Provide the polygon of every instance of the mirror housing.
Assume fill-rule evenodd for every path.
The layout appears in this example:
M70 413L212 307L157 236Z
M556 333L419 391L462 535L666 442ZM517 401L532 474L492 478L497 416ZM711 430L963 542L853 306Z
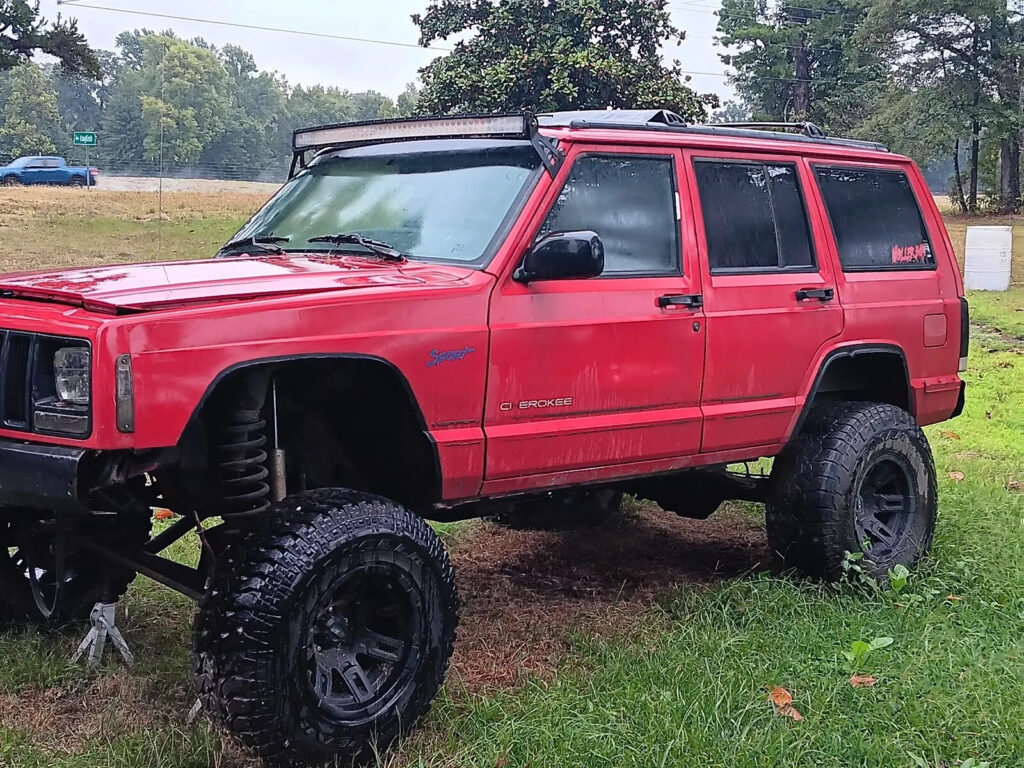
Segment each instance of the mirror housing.
M593 278L602 274L604 267L604 248L600 237L592 230L575 231L552 233L538 240L528 252L512 277L518 282L527 283L534 281Z

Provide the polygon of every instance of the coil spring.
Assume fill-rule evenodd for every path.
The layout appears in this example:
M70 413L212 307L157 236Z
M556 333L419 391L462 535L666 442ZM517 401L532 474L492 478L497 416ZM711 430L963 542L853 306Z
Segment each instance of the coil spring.
M269 474L267 463L268 456L264 448L268 439L265 434L266 422L257 410L239 409L228 410L218 434L217 457L218 478L221 505L219 514L229 523L240 523L259 516L269 508L270 485L266 482Z

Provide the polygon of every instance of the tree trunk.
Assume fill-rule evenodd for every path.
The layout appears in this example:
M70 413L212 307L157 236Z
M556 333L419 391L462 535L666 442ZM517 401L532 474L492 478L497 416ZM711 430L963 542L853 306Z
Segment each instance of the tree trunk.
M1001 141L999 158L1000 166L1000 189L999 208L1001 213L1012 213L1018 209L1020 201L1020 142L1018 136L1012 136Z
M811 106L811 86L809 50L806 45L807 41L807 33L801 33L798 45L794 47L794 63L795 79L793 95L794 120L807 120L810 114Z
M978 119L973 119L971 125L971 135L969 179L968 206L968 212L973 213L977 212L978 184L979 159L980 139L980 127Z
M953 157L954 177L954 190L956 197L954 201L961 213L967 213L967 204L964 191L959 159L960 153L960 140L958 137L955 141Z
M971 118L971 135L968 208L969 213L977 213L978 172L980 136L980 123L979 112L982 90L980 79L974 79ZM979 40L979 29L975 25L972 44L973 63L977 65L980 41ZM975 78L981 78L977 74Z

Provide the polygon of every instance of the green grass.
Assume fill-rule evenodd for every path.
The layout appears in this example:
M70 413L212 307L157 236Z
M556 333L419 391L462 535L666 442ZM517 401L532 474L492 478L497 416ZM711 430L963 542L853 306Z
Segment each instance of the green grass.
M933 553L900 593L853 585L826 587L763 572L663 591L655 606L637 616L635 631L615 634L586 624L569 636L569 649L552 673L510 690L467 690L450 680L423 728L385 761L412 766L571 766L744 768L872 766L950 768L972 758L1008 768L1024 765L1024 493L1009 488L1024 477L1024 291L1018 271L1012 292L971 295L974 340L970 357L968 401L963 417L928 429L939 473L940 514ZM192 608L185 599L140 578L125 599L122 627L140 661L130 672L112 659L96 674L66 662L81 633L46 634L22 629L0 634L0 766L50 768L136 766L184 767L250 765L249 757L199 724L184 723L192 698L187 659ZM153 223L116 225L67 221L49 232L69 255L92 258L93 251L75 251L77 238L96 238L98 226L114 254L132 252L139 227L152 234ZM179 232L181 252L227 237L241 216L235 212L207 215L194 227L186 219L165 224L165 232ZM862 671L878 678L875 687L855 689L848 683L852 668L843 655L853 641L892 636L893 645L870 654ZM773 684L788 688L804 720L797 722L774 713L766 692ZM473 547L474 527L442 526L441 533L452 547ZM195 550L181 543L174 555L194 559ZM38 258L38 244L22 249L22 259Z

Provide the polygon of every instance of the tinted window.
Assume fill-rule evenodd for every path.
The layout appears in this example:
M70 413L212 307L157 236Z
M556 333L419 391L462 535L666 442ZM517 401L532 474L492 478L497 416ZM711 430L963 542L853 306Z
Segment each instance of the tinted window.
M928 268L935 262L919 208L907 177L903 172L837 167L817 167L816 171L820 188L832 225L843 270Z
M540 162L536 151L526 142L492 143L473 140L469 142L445 141L384 145L345 151L324 157L289 181L232 239L272 235L291 238L281 244L282 249L303 252L333 249L325 243L310 243L308 239L338 233L358 233L368 238L386 242L413 259L480 263L486 258L489 246ZM343 250L362 251L361 246L345 246Z
M737 270L794 269L812 269L814 264L806 212L793 165L744 162L696 161L695 168L706 234L709 261L712 272L725 272Z
M678 228L675 212L675 190L672 158L609 156L583 156L576 161L565 184L542 227L540 235L577 230L592 230L600 236L605 248L605 274L678 274L679 257Z

